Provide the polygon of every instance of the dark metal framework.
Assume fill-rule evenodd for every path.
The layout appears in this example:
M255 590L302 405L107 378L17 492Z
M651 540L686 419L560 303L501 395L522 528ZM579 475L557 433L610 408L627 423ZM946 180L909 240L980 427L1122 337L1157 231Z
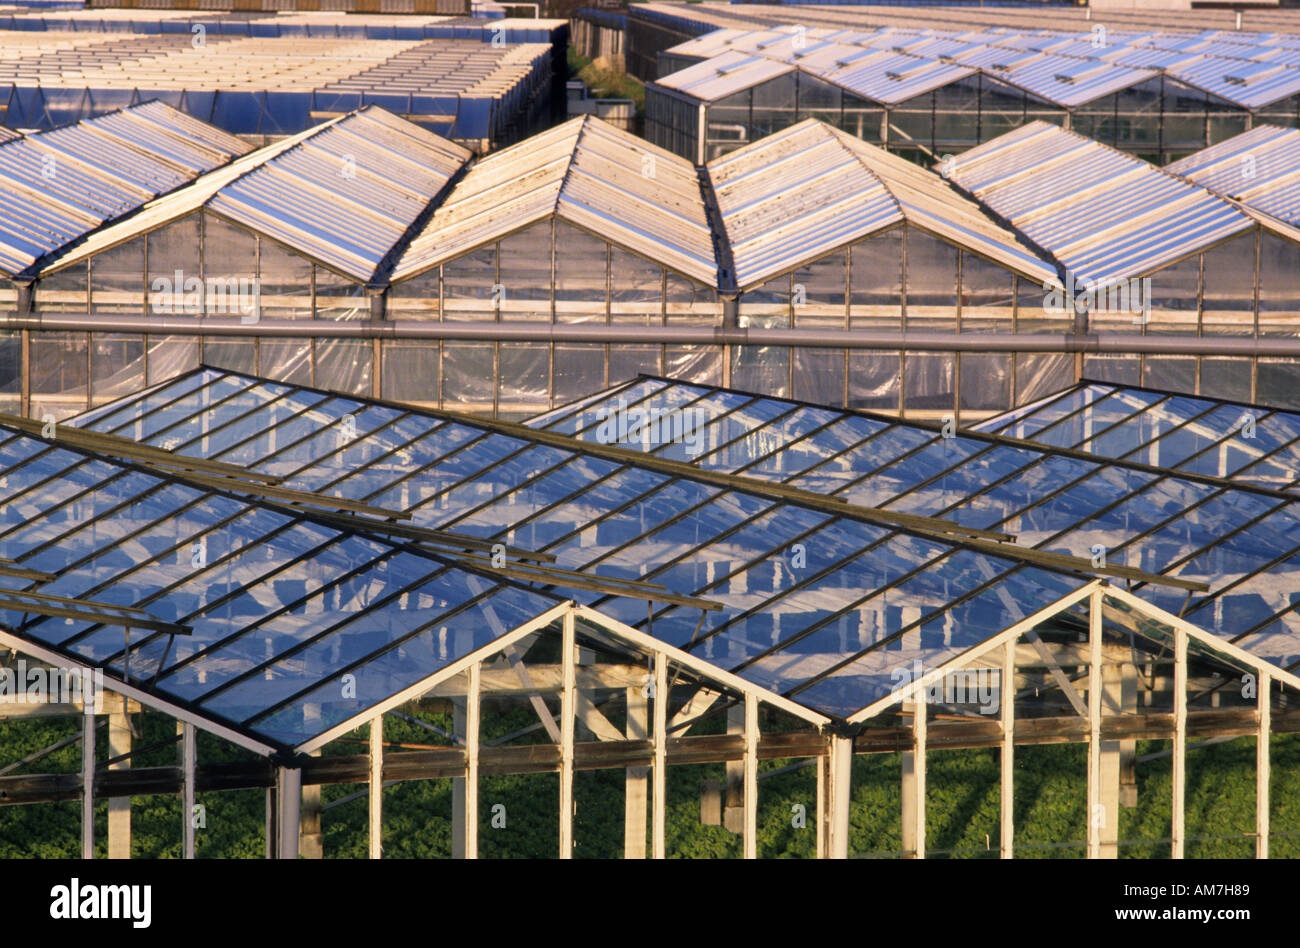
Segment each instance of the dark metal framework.
M1293 476L1280 487L1241 475L1246 469L1283 458L1300 439L1300 418L1291 412L1146 388L1087 382L947 438L943 426L858 410L836 410L834 421L786 438L781 424L791 416L788 410L752 433L752 441L777 444L734 470L762 477L759 465L805 447L829 427L850 418L873 418L881 427L826 457L779 477L783 483L821 484L817 476L856 452L860 459L829 491L850 500L861 488L875 491L864 502L1010 531L1018 524L1047 513L1067 494L1075 498L1115 472L1146 479L1127 491L1116 490L1077 509L1074 516L1033 544L1041 548L1060 548L1080 554L1079 539L1109 515L1119 518L1174 485L1196 485L1200 492L1172 512L1126 530L1107 546L1106 556L1142 551L1142 544L1153 536L1185 530L1212 506L1215 514L1236 504L1241 513L1202 542L1191 542L1155 571L1168 575L1194 571L1214 580L1214 587L1179 604L1163 598L1163 605L1250 648L1251 636L1295 614L1296 604L1273 610L1243 626L1208 621L1215 603L1267 577L1287 583L1291 577L1276 568L1300 556L1300 545L1279 545L1271 532L1262 539L1256 527L1296 517ZM1073 463L1072 473L995 519L970 521L979 500L1018 480L1051 473L1052 464ZM1188 462L1210 457L1241 436L1241 413L1250 413L1256 431L1285 422L1284 434L1222 473L1210 474ZM1137 460L1155 444L1213 419L1218 423L1186 457L1161 466ZM1240 574L1220 577L1210 563L1224 549L1259 548L1259 562ZM1101 416L1088 430L1064 440L1050 436L1083 418L1105 398L1118 405L1129 399L1120 417ZM913 462L920 469L911 480L885 491L885 477ZM663 388L735 394L726 390L659 379ZM782 398L767 401L823 411L824 407ZM943 486L958 481L957 500L944 500ZM555 411L545 423L557 427L572 421ZM710 450L694 460L706 466L714 462L718 452ZM1085 390L1096 391L1096 399L1076 405ZM935 455L947 445L947 459L936 462ZM572 414L593 412L598 406L589 404ZM983 473L993 460L1002 462L992 473ZM1300 466L1300 456L1292 454L1292 470ZM1300 666L1298 659L1285 663L1288 670Z
M563 493L546 499L546 503L529 502L528 494L534 484L583 464L594 464L597 459L567 455L513 436L483 462L465 468L410 507L418 521L458 491L482 484L493 484L493 475L511 465L532 467L527 478L517 477L484 493L481 499L461 506L438 523L444 527L465 530L472 520L513 504L532 508L490 535L497 540L544 521L555 512L638 468L635 460L616 462L593 472ZM881 534L828 561L812 573L756 605L729 616L706 631L698 629L690 639L690 648L696 651L721 634L742 624L745 619L776 609L784 597L799 594L852 565L889 542L893 534ZM931 555L864 595L861 590L849 598L848 604L817 620L808 627L756 651L734 666L738 671L801 642L838 621L877 595L885 595L951 559L952 548L936 547ZM782 506L766 504L696 542L686 544L640 575L643 580L667 579L673 570L748 531L754 532L774 521ZM706 469L711 458L723 458L727 451L771 427L775 429L795 416L801 406L796 403L783 403L770 420L750 433L724 434L720 430L761 400L756 397L734 394L711 415L708 427L720 432L710 443L707 453L695 462ZM723 495L721 490L704 491L665 519L629 533L626 538L603 549L583 561L580 568L591 569L617 560L618 555L703 513ZM624 519L651 495L666 492L690 479L675 473L616 504L607 504L590 518L581 518L542 547L542 552L561 548L584 531L599 531ZM731 579L773 559L791 544L806 542L828 523L828 517L802 523L776 546L769 543L744 560L717 574L705 587L692 589L692 594L718 590ZM348 481L377 473L381 458L389 458L415 447L422 439L418 434L380 452L378 456L324 482L311 472L319 460L315 459L284 475L288 484L307 477L318 490L346 489ZM148 419L153 410L146 407L135 422L137 398L121 405L91 413L83 422L120 433L137 424L142 434L153 429ZM414 470L426 475L480 447L504 440L488 426L415 466ZM549 427L591 437L597 424L590 415L595 402L587 400L586 412L580 407L570 412L556 411L547 415ZM847 654L837 669L912 632L935 617L928 613L883 637L880 643ZM654 393L643 382L620 385L610 395L623 398L628 411L651 405ZM404 467L356 498L370 501L392 492L395 484L409 483L413 476L412 467ZM682 393L673 403L677 410L688 410L718 396L718 391L694 386L680 386ZM876 445L886 431L901 431L907 429L892 419L882 419L880 427L836 455L841 455L869 441ZM955 599L958 605L990 590L1007 571L994 569L975 587ZM650 623L675 615L681 607L669 606L630 621ZM799 442L813 435L813 431L824 431L835 419L822 416L810 431L800 435ZM774 447L738 469L747 472L762 460L775 456L779 449ZM432 431L445 432L451 421L434 417L427 419ZM263 399L282 405L286 395L269 388ZM376 422L370 432L387 431L395 421ZM592 601L599 607L615 607L611 597L605 596ZM172 422L166 430L182 428L194 413ZM288 413L282 425L301 416L306 408ZM256 408L241 412L240 420L251 421ZM265 453L262 460L281 456L283 449ZM220 430L230 423L214 418L214 430ZM257 431L271 430L278 425L258 423ZM923 446L914 444L905 454L914 456ZM230 449L211 451L208 456L217 458ZM926 441L933 439L933 433L921 426ZM310 402L312 408L327 403L321 398ZM234 374L222 373L217 377L228 381ZM169 398L166 403L174 409L178 400ZM1006 551L1014 558L1024 551ZM150 439L163 437L160 428ZM809 679L810 686L825 676ZM655 446L660 455L667 446ZM741 419L742 428L753 422ZM871 413L851 413L869 418ZM989 436L990 446L999 440ZM409 416L405 407L401 419ZM334 456L332 450L321 457ZM855 483L870 475L862 474Z

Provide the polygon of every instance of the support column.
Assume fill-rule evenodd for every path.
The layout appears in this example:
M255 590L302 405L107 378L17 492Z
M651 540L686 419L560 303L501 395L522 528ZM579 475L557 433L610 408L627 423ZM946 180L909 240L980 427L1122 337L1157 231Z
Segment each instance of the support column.
M915 835L916 823L915 804L916 800L915 783L915 752L903 750L900 754L901 768L901 814L900 827L903 858L911 858L916 849L916 839ZM903 703L899 709L905 712L911 710L914 714L915 705L911 703Z
M1016 640L1012 639L1005 643L1001 678L1000 701L1002 740L1000 756L1000 856L1004 859L1014 858L1014 756L1015 660Z
M475 662L468 670L468 691L465 704L465 727L466 777L464 783L462 833L465 859L478 859L479 798L479 762L481 719L481 665Z
M466 778L456 777L452 779L452 858L457 859L467 858L465 833L466 819ZM466 700L454 697L451 700L453 707L453 737L459 741L464 741L466 729Z
M574 619L573 611L569 611L564 615L561 656L562 691L561 698L561 755L559 809L559 859L571 859L573 851L574 782L574 754L576 698L576 649Z
M1175 859L1184 858L1185 838L1186 737L1187 733L1187 633L1179 627L1175 632L1174 713L1175 726L1172 768L1171 857Z
M94 784L96 749L95 744L95 736L96 723L92 707L92 713L83 714L82 759L82 859L90 859L94 858Z
M915 746L913 768L914 853L917 859L925 859L926 835L926 753L928 705L924 700L915 702L913 720Z
M196 855L196 836L194 820L196 797L195 776L197 757L195 725L182 722L182 758L183 780L182 805L183 835L183 859L194 859Z
M655 859L665 859L666 785L666 757L668 692L667 659L663 654L656 654L654 661L654 680L653 703L654 727L653 731L654 753L652 800L652 854Z
M828 832L829 858L846 859L849 853L849 817L851 793L851 771L853 752L853 738L833 735L830 742L829 773L830 808Z
M745 763L741 761L726 761L723 809L723 826L730 832L742 836L744 827L744 793ZM728 708L726 713L727 735L743 736L746 725L746 710L743 703L737 703Z
M322 787L318 785L310 785L301 787L300 822L300 857L306 859L323 859L322 803L321 795ZM311 756L319 756L318 750Z
M647 793L650 767L626 767L625 776L625 834L624 859L644 859L646 855L646 819ZM642 688L633 686L626 688L627 723L626 734L627 740L646 740L649 736L649 705Z
M1271 679L1267 672L1261 669L1258 674L1257 685L1258 717L1256 787L1256 859L1269 859L1270 811L1270 771L1271 705L1270 701Z
M1099 805L1103 808L1104 822L1100 829L1099 858L1118 859L1120 806L1136 806L1135 741L1101 740L1099 760ZM1103 642L1103 661L1108 654L1113 660L1108 664L1103 663L1101 671L1101 702L1103 716L1129 713L1136 710L1136 686L1135 665L1124 657L1122 648L1106 648Z
M1090 596L1089 621L1089 667L1087 703L1089 726L1089 735L1087 765L1087 857L1091 859L1101 858L1102 827L1110 818L1110 813L1105 810L1102 800L1102 751L1100 738L1102 710L1102 593L1095 590Z
M322 786L318 785L301 786L299 797L299 828L298 857L305 859L323 859L324 841L322 823ZM304 718L310 721L320 721L320 704L313 702L304 706ZM310 756L319 757L321 752L317 749Z
M113 859L129 859L131 855L131 797L113 797L108 800L108 858ZM105 699L113 699L120 704L120 709L111 710L109 714L108 733L110 758L130 753L132 746L132 738L127 710L127 699L121 696L105 695ZM130 768L130 760L126 759L109 765L109 770L121 770Z
M278 809L276 823L278 831L277 848L278 859L298 859L299 844L301 801L301 769L287 767L278 767L277 792Z
M745 751L743 763L743 854L745 859L753 859L757 857L758 758L759 721L758 716L758 700L753 694L745 695L744 710L744 729Z
M815 763L816 773L816 810L815 817L816 839L816 859L822 859L827 857L827 828L829 824L828 801L828 770L829 754L816 759Z
M276 787L267 787L265 794L265 845L264 858L269 859L275 858L277 853L278 825L278 793Z
M369 818L368 841L368 855L370 859L382 859L382 802L383 780L383 715L377 715L370 723L369 738L368 812Z

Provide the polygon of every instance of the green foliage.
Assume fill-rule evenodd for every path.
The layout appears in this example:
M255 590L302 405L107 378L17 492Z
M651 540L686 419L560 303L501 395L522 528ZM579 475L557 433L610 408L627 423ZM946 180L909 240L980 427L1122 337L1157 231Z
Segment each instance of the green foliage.
M1015 796L1017 857L1081 857L1086 839L1086 746L1060 744L1017 748ZM984 859L998 855L1000 788L997 750L932 751L927 762L927 856ZM1186 827L1188 857L1246 857L1253 853L1255 748L1251 737L1195 747L1188 754ZM480 785L480 855L486 858L551 858L558 848L558 774L483 775ZM757 849L763 858L812 858L816 852L816 769L795 760L761 760ZM445 858L452 852L452 783L451 779L400 782L384 789L384 852L389 858ZM901 755L876 753L854 759L850 846L852 855L898 857L901 849ZM701 782L725 780L724 764L674 766L669 771L665 848L672 858L735 858L741 855L741 839L723 827L700 824ZM1139 807L1120 809L1121 858L1166 858L1170 847L1170 742L1144 741L1137 744ZM622 855L625 802L624 770L579 771L575 777L574 853L577 858L618 858ZM196 831L200 858L260 858L264 853L265 791L249 790L200 793L204 825ZM75 858L80 852L80 802L73 800L31 806L0 806L0 857ZM1300 735L1278 735L1272 744L1272 856L1283 858L1300 856ZM364 783L322 786L324 850L329 858L364 858L368 850L368 809ZM136 858L175 858L181 856L181 809L178 797L151 796L132 799L132 850ZM79 718L0 721L4 761L13 761L79 733ZM160 714L135 714L134 767L177 765L176 723ZM484 743L505 737L513 745L547 741L527 708L485 715ZM448 739L418 724L391 717L385 721L385 741L408 748L449 745ZM80 747L72 742L18 772L75 773L80 770ZM247 753L200 733L198 758L205 763L246 759ZM107 856L107 801L96 805L97 856ZM325 753L364 753L365 727ZM417 717L446 733L452 729L451 715L422 712ZM698 733L722 732L725 722L713 719L700 724ZM96 745L101 763L109 758L103 727Z
M644 113L645 86L641 81L625 73L612 70L601 65L603 61L595 61L578 53L571 45L567 51L567 61L569 77L581 79L589 88L589 94L595 98L617 98L632 99L635 103L638 114Z

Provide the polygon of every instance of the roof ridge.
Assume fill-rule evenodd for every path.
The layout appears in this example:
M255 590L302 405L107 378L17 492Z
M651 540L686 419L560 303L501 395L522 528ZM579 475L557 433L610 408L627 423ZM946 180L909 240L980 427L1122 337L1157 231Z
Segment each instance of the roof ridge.
M1049 252L1012 223L996 213L986 204L952 178L919 166L919 170L930 172L945 187L969 204L972 212L982 216L986 221L1008 236L1012 242L1024 247L1034 254L1055 267L1058 279L1065 285L1067 270L1063 262L1054 254ZM842 143L880 184L898 208L900 215L909 226L918 226L886 179L865 163L865 148L877 150L889 158L898 157L882 148L856 138L841 130L829 127L840 138ZM859 150L850 141L866 147ZM974 253L973 249L962 247L964 251Z
M592 118L591 114L585 114L579 117L577 124L577 129L563 175L556 190L554 202L551 209L551 216L559 215L560 203L570 179L572 171L582 144L582 140L590 125Z
M848 133L825 123L820 123L828 130L841 147L850 154L853 158L866 172L873 179L882 187L897 211L904 221L910 223L911 219L900 200L887 180L866 162L864 153L855 148L847 141ZM871 144L858 139L864 145Z

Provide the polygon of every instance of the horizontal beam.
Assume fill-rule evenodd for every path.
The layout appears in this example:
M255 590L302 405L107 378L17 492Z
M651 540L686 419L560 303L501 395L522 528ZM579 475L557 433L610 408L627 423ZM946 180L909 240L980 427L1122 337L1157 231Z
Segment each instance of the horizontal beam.
M0 424L29 435L83 449L112 454L149 464L155 464L273 484L279 484L281 478L249 470L238 465L183 455L124 437L65 424L54 426L53 433L47 437L45 422L0 412Z
M562 670L559 664L528 664L531 687L523 686L515 670L508 668L485 668L481 669L480 688L482 696L525 695L548 692L559 692L562 681ZM577 685L579 689L622 689L633 686L640 687L645 683L646 671L644 666L612 663L601 663L579 667L577 671ZM426 697L461 697L467 693L467 673L463 673L439 684L426 693Z
M95 798L179 794L183 785L182 769L175 766L96 771ZM449 747L429 750L385 752L383 766L384 781L464 777L466 768L465 751ZM0 776L0 806L80 799L81 773ZM559 772L562 758L558 744L483 747L480 751L480 775ZM577 742L574 761L576 770L618 769L650 765L654 757L651 740ZM926 746L930 749L965 749L1001 746L1000 721L994 716L986 719L928 721ZM669 764L678 765L740 761L745 754L742 734L671 737L666 744ZM275 786L275 768L270 760L199 765L196 769L196 789L201 792ZM1085 742L1088 737L1088 722L1076 715L1017 719L1014 738L1017 746ZM1256 709L1188 711L1188 735L1200 738L1252 736L1257 726ZM309 758L303 761L303 786L365 782L369 774L369 754ZM1171 740L1174 728L1172 713L1140 715L1119 715L1102 718L1102 740ZM757 756L764 760L827 756L827 736L811 730L760 735ZM910 724L867 729L853 740L855 754L889 753L912 750L914 737ZM1300 733L1300 709L1273 710L1272 734Z
M289 338L351 338L533 341L537 342L773 346L883 350L1029 353L1087 353L1266 356L1300 356L1300 338L1231 336L1147 335L1124 333L980 333L811 329L769 329L753 327L689 326L613 326L602 324L555 324L540 321L498 322L479 321L445 322L415 320L355 321L268 319L245 325L237 318L99 315L93 318L48 314L0 318L0 329L60 332L101 332Z

